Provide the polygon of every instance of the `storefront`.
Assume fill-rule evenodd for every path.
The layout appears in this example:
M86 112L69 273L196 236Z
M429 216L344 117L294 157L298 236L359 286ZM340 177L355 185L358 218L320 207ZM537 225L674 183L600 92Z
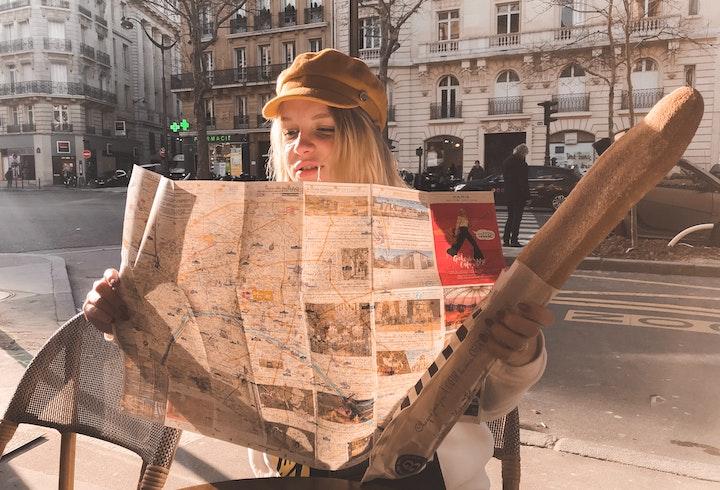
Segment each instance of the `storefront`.
M33 135L9 135L4 137L0 141L0 157L3 176L8 168L13 168L14 178L28 180L36 180L36 147Z
M589 132L573 130L551 134L549 142L551 162L555 165L570 168L576 168L584 175L593 164L595 155L592 145L595 140L595 136Z
M248 138L248 134L207 134L207 140L211 174L217 176L233 175L238 176L243 173L252 175ZM184 156L184 169L195 172L197 143L197 138L192 136L184 136L177 139L182 148Z

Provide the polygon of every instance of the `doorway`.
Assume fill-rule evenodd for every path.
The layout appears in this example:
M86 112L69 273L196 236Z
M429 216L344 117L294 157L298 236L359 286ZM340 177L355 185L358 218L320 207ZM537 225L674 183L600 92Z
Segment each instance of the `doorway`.
M486 134L484 137L484 159L486 175L502 173L502 162L511 155L514 148L518 145L526 142L526 132L513 132L511 133L500 133Z

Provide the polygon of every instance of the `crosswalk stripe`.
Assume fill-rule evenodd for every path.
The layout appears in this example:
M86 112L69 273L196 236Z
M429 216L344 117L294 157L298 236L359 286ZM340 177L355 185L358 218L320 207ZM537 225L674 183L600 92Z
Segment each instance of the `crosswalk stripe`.
M519 233L519 239L526 242L532 239L539 229L540 227L536 217L530 213L524 213L521 222ZM505 223L508 217L506 211L496 211L496 218L499 232L502 234L504 230Z

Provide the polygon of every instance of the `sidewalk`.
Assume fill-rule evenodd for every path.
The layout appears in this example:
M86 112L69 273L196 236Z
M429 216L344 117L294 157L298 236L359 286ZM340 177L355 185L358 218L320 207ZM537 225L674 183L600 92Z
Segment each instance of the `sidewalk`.
M656 489L704 489L717 488L720 477L720 468L680 461L569 439L554 439L546 435L522 430L522 487L533 489L606 489L611 488ZM27 254L0 254L0 387L0 415L4 411L24 368L55 329L76 312L64 261L56 256ZM4 489L43 489L56 487L59 455L59 435L54 430L25 425L20 427L8 449L16 449L0 460L0 486ZM171 489L208 482L251 477L245 448L186 432L182 437L166 488ZM126 489L135 487L141 466L140 458L128 451L104 442L79 436L75 477L77 489ZM487 468L494 488L501 488L499 462L493 459ZM682 271L681 263L673 270Z

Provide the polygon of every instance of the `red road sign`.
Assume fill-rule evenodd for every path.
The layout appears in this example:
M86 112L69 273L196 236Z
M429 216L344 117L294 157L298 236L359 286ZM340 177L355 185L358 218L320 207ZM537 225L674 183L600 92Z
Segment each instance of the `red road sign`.
M91 158L92 154L90 150L88 149L84 149L82 155L84 159L88 159Z

